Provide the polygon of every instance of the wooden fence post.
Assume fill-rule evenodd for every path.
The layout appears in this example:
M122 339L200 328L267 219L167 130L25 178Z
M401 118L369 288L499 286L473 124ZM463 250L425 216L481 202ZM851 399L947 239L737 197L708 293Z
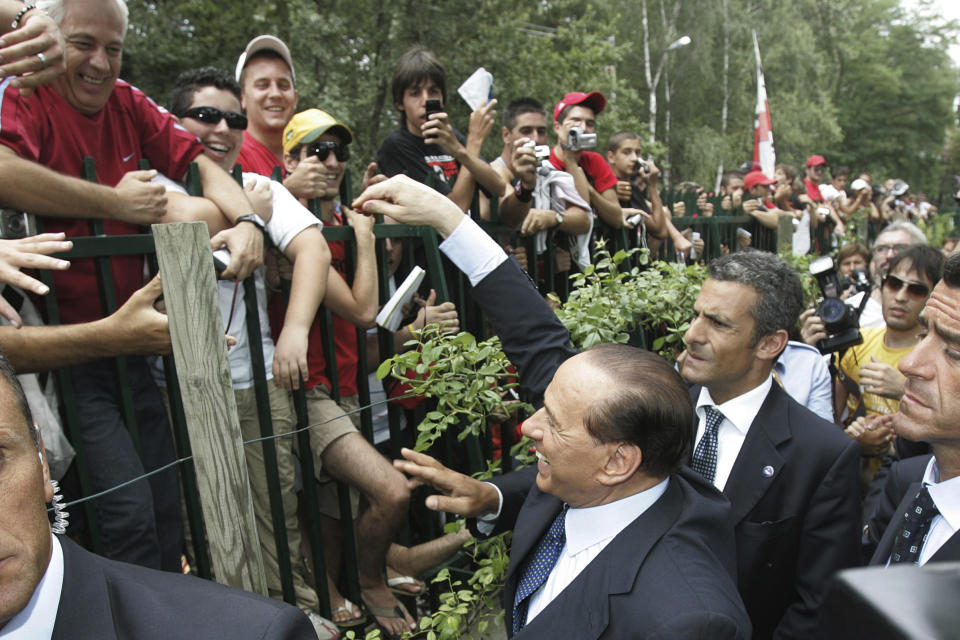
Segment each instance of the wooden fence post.
M215 577L222 584L267 595L260 545L256 529L248 476L232 384L207 226L201 222L152 225L181 392Z
M794 217L781 215L778 220L778 226L776 232L776 252L792 249L792 241L794 230Z

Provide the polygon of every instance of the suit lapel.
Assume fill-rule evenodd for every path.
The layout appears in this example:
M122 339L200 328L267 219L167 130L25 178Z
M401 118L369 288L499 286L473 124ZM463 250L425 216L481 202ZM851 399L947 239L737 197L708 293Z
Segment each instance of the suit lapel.
M892 551L894 539L899 530L905 514L911 505L914 497L921 486L921 482L915 482L910 484L901 501L894 512L894 514L887 526L870 562L871 565L886 565Z
M737 524L752 510L783 469L785 461L779 450L780 446L791 438L785 392L774 383L749 429L722 492L731 502L731 521ZM695 386L690 390L695 403L700 393L700 386ZM698 427L695 418L694 431Z
M676 480L671 480L663 496L615 537L603 550L545 609L523 628L516 638L575 637L584 640L595 640L606 630L610 619L609 596L632 592L643 563L650 551L677 520L683 506L682 490Z
M111 600L102 571L96 563L91 561L91 555L67 538L60 535L59 539L63 551L64 563L64 575L61 596L51 640L113 640L117 638L110 606Z
M951 536L931 557L928 562L955 562L960 560L960 531Z

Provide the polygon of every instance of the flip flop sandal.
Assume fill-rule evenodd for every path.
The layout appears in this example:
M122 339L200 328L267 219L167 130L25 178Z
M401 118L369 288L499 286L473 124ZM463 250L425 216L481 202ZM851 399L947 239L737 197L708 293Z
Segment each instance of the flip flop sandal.
M345 613L352 616L346 620L340 621L332 620L339 628L351 628L362 625L366 622L366 617L363 613L362 608L353 603L348 599L344 598L344 605L333 609L331 613L331 619L340 613Z
M411 576L398 576L393 578L387 579L386 583L391 592L397 595L406 596L417 596L422 594L426 588L424 583ZM419 590L415 591L401 588L404 585L416 585Z

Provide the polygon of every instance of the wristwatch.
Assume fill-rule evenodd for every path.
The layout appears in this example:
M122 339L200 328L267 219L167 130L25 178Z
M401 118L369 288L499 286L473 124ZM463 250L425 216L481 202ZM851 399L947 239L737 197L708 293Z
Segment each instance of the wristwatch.
M244 222L250 222L262 232L264 232L266 223L264 221L260 216L255 213L249 213L236 218L235 225Z
M558 227L562 225L564 220L565 214L560 212L555 212L557 227Z

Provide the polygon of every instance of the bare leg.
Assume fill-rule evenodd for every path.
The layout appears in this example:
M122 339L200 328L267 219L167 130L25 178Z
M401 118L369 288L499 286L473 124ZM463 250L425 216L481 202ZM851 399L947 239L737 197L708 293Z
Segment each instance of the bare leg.
M337 439L325 449L322 455L324 469L331 476L356 487L363 495L368 505L356 520L356 533L359 547L362 551L358 558L359 579L364 602L373 607L395 608L399 604L385 583L384 573L387 551L409 503L409 491L402 475L358 433L349 433ZM377 616L378 620L390 635L400 636L404 631L416 629L415 621L407 614L402 619L397 617Z

